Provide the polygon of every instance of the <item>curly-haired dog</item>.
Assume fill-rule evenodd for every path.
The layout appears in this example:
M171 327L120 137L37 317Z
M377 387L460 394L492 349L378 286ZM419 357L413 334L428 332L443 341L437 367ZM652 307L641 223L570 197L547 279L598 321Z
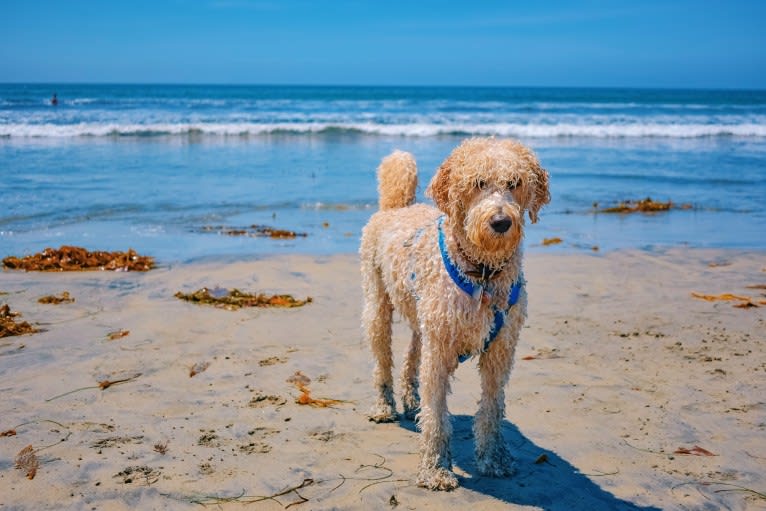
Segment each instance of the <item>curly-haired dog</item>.
M413 205L417 183L417 167L411 154L397 151L385 158L378 169L380 211L374 214L364 229L360 250L364 299L363 326L375 357L374 384L378 395L370 417L376 423L397 420L393 389L391 335L392 314L395 309L406 319L413 333L401 374L403 410L408 419L416 416L422 435L418 484L434 490L449 490L459 485L451 464L450 443L451 427L447 403L451 376L462 359L478 355L482 390L474 425L477 469L482 474L497 477L511 475L514 461L501 435L500 426L505 411L504 388L508 380L527 302L522 271L522 241L525 210L534 224L540 208L549 202L548 175L529 148L511 140L477 138L464 141L441 165L426 191L439 209L421 204Z

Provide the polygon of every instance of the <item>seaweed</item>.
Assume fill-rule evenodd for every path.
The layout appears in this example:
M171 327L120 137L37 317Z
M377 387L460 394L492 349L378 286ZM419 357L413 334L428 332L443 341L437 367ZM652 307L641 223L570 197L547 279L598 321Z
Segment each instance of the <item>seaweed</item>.
M694 447L690 449L682 447L679 447L673 454L684 455L709 456L717 456L717 455L701 447L695 445Z
M163 441L165 442L158 442L154 444L153 449L156 452L162 455L166 454L168 450L168 441Z
M110 332L106 336L108 340L117 340L125 337L129 335L130 334L130 330L124 330L120 329L122 330L118 330Z
M4 268L16 270L49 272L58 271L86 271L91 270L114 271L148 271L154 267L154 258L147 256L140 256L132 249L122 252L89 251L85 248L73 246L62 246L58 249L48 248L39 253L20 258L12 256L7 257L2 260Z
M716 301L734 301L739 303L733 304L733 307L746 309L747 308L755 308L759 307L759 304L755 303L751 297L738 295L729 293L725 293L717 295L710 295L693 292L690 294L695 298L711 302ZM766 301L759 301L760 305L766 305Z
M72 303L76 300L72 297L71 297L68 291L63 291L60 296L50 295L44 296L38 299L38 303L43 304L51 304L56 305L64 303Z
M564 241L559 237L554 237L550 238L544 238L542 242L543 247L544 246L548 246L562 243Z
M193 377L198 374L203 372L210 366L210 362L197 362L190 368L189 373L189 377Z
M312 380L300 371L296 371L293 375L286 380L289 383L293 384L302 394L296 399L296 403L302 405L307 405L318 408L327 408L337 404L345 403L349 402L343 400L323 398L312 398L308 386Z
M106 380L97 381L98 385L94 386L90 386L78 388L52 397L45 400L47 402L78 392L83 390L94 389L105 390L114 385L125 383L132 381L136 379L141 376L141 373L137 373L130 377L116 380L112 380L104 379Z
M38 332L39 330L35 328L25 321L17 322L14 318L21 316L20 313L11 311L9 306L7 304L3 304L0 308L0 338L19 335L29 334Z
M180 299L194 303L211 305L229 310L236 310L242 307L275 307L288 308L299 307L312 302L312 298L308 297L304 300L299 300L288 294L274 295L270 296L262 293L256 294L251 294L243 292L235 288L231 290L202 288L192 293L187 293L177 292L174 296Z
M229 236L254 237L266 237L274 239L292 239L298 237L307 237L307 233L275 228L263 225L254 224L250 226L241 228L221 226L205 226L201 228L201 232L212 233Z
M628 200L622 201L615 206L601 209L595 209L599 213L617 213L621 214L634 213L652 213L668 211L672 209L692 209L692 204L682 204L678 205L670 201L664 202L656 201L649 197L639 200ZM598 204L594 202L594 208L598 208Z
M21 450L16 456L14 466L18 469L25 471L28 479L34 479L35 476L39 467L39 461L31 444Z
M143 481L148 486L149 486L159 481L161 473L158 469L153 469L145 465L139 466L130 466L113 476L113 478L121 478L123 484L130 484L139 481Z

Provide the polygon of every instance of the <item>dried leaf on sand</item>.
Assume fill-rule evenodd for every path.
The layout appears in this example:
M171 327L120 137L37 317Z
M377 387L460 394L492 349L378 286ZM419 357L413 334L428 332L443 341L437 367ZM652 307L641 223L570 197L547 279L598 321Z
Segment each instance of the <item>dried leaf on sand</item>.
M125 337L129 335L130 334L130 330L119 330L115 331L112 331L107 334L107 338L110 340L117 340Z
M748 300L749 301L744 301L737 304L734 304L733 307L737 308L741 308L745 309L750 308L757 308L759 305L752 301Z
M48 248L39 253L21 258L10 256L3 259L3 267L11 269L17 269L29 271L79 271L96 270L119 271L148 271L154 267L154 261L152 257L138 255L133 249L123 252L89 251L85 248L73 246L62 246L58 249Z
M71 297L68 291L64 291L58 296L54 295L50 295L44 296L38 299L38 303L43 304L51 304L56 305L64 303L72 303L76 300L72 297Z
M32 445L28 445L17 454L15 460L15 468L25 471L26 477L30 480L34 478L39 467L39 461L33 449Z
M695 298L707 301L748 301L751 299L748 297L739 295L735 295L730 293L726 293L715 295L711 295L692 292L691 295Z
M267 237L277 239L290 239L298 237L307 237L307 233L269 227L269 226L255 224L248 227L240 228L221 226L206 226L202 228L202 232L208 232L231 236L254 237Z
M717 455L705 449L695 445L692 449L681 447L676 450L673 454L685 455L708 456L717 456Z
M39 332L26 321L16 322L15 318L20 316L20 313L11 311L9 306L7 304L3 304L0 308L0 338Z
M15 429L10 429L0 432L0 437L6 437L15 436L17 433Z
M193 365L189 372L189 377L193 377L198 374L205 371L210 365L210 363L208 362L198 362Z
M660 202L647 197L646 199L638 200L625 200L612 207L596 210L600 213L619 213L623 214L628 213L650 213L668 211L671 209L690 209L693 207L689 204L676 205L672 201Z
M211 305L229 310L234 310L244 307L277 307L288 308L299 307L312 302L312 298L308 297L304 300L297 299L292 296L287 294L277 295L267 295L262 293L254 294L245 293L237 289L228 290L219 288L215 289L202 288L192 293L187 293L177 292L174 296L180 299L194 303Z

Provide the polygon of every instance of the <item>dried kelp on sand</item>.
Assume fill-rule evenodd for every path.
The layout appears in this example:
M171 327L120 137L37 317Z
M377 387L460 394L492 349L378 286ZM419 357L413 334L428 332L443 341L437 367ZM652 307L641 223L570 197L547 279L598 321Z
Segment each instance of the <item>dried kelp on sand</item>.
M34 333L38 331L26 321L16 322L15 318L20 316L20 313L11 311L9 306L7 304L3 304L0 308L0 338L25 334Z
M154 267L154 261L152 257L138 255L133 249L123 252L90 251L82 247L70 246L62 246L58 249L48 248L39 253L19 258L19 257L10 256L3 259L4 268L21 270L50 272L57 271L83 271L94 270L117 271L148 271Z
M202 288L192 293L186 293L178 292L174 295L180 299L194 303L212 305L216 307L232 310L238 309L242 307L275 307L288 308L299 307L312 302L312 298L308 297L304 300L297 299L288 294L268 295L263 293L253 294L245 293L236 288L231 290L218 288L214 289Z
M75 300L69 293L68 291L64 291L59 295L50 295L44 296L38 299L38 303L43 304L49 304L56 305L69 303L73 303Z

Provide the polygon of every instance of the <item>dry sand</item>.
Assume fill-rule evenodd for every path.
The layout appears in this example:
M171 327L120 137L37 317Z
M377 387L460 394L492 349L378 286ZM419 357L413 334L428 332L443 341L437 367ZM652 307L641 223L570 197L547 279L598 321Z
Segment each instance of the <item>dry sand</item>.
M0 509L198 509L201 502L219 509L239 509L260 498L247 509L543 509L559 510L642 509L766 509L766 306L740 310L728 302L707 302L691 298L691 292L745 294L762 301L764 291L745 287L766 282L764 253L676 249L662 254L633 251L604 254L529 254L526 265L530 312L507 393L508 417L502 428L517 457L518 475L509 479L486 479L474 473L471 423L479 393L475 360L464 363L456 374L449 402L454 424L452 447L462 487L451 493L435 493L413 486L418 460L418 435L412 423L376 425L365 418L372 400L371 357L361 338L358 260L355 256L287 257L235 263L211 263L165 267L146 273L39 274L7 271L0 273L0 300L44 332L0 339L0 431L14 429L17 435L0 437ZM185 303L173 297L176 291L192 291L205 285L314 297L304 308L223 310ZM296 404L299 391L287 381L297 370L310 377L312 396L346 400L328 409ZM41 463L33 480L13 466L17 453L29 444ZM72 304L38 305L37 298L66 290L76 299ZM401 323L394 328L398 363L409 335ZM132 379L100 390L98 381ZM107 334L123 329L130 334L112 341ZM715 456L677 453L680 448L703 455L698 446ZM190 378L190 369L197 364L206 369ZM57 395L83 387L91 387L51 400Z

